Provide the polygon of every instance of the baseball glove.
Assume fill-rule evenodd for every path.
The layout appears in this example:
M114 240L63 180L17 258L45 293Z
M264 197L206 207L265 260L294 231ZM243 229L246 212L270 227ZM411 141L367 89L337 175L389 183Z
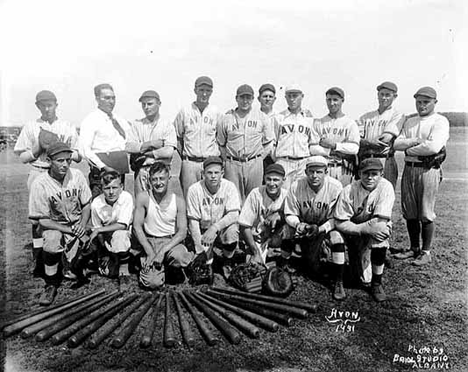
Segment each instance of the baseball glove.
M230 284L239 289L246 291L247 289L247 285L254 279L260 277L262 269L262 265L252 262L247 263L238 265L232 269L230 274L229 279Z
M286 271L278 267L274 267L267 270L266 274L263 279L262 287L264 288L262 292L268 295L283 297L287 297L294 289L293 281L290 275Z
M212 266L207 263L207 256L205 252L203 252L196 257L190 264L187 268L186 271L190 284L195 286L196 285L206 284L211 285L213 282L213 273Z
M60 141L58 135L50 131L41 128L39 133L38 140L40 147L45 151L53 144Z

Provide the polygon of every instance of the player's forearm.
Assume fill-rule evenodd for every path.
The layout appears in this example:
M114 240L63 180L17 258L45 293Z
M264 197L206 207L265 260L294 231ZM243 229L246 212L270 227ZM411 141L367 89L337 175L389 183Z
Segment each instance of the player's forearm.
M422 143L416 146L408 148L405 152L408 156L428 156L436 154L441 150L444 145L445 144L440 141L437 140L433 141L427 141L427 140Z
M309 146L309 150L311 155L318 155L322 156L329 157L330 153L330 149L326 148L323 147L317 144L315 145L311 145Z
M223 230L229 226L237 222L238 221L239 211L231 211L228 213L222 218L217 222L214 225L218 232Z
M96 231L99 233L107 233L116 231L120 230L124 230L127 228L126 224L120 223L114 223L114 224L103 226L98 227L93 230Z
M358 236L361 235L361 228L360 224L356 224L352 222L349 220L344 221L340 221L336 220L335 222L335 226L337 230L345 234L350 235L354 235Z
M151 151L144 154L152 154L149 156L157 160L162 159L167 159L171 160L172 158L174 149L170 146L167 146L162 148Z
M91 210L90 203L89 203L85 205L82 210L80 222L81 226L85 227L87 224L90 218L91 214Z
M272 141L267 144L264 144L263 147L263 153L262 157L264 158L272 153L274 147L273 146L273 141Z
M72 235L73 233L71 227L59 223L50 219L40 219L39 222L40 226L47 230L52 230L59 231L63 233Z
M134 141L127 141L125 145L125 151L132 154L138 154L140 153L140 149L142 145L142 143Z
M201 234L200 225L198 220L190 219L189 220L189 230L195 245L196 251L196 253L202 253L198 251L197 252L197 247L201 247Z
M354 155L358 153L359 149L359 144L350 142L344 142L340 143L336 143L336 146L335 151L336 151L343 154L350 155Z
M252 227L244 226L241 225L240 228L241 235L244 239L244 240L252 251L259 254L260 253L256 243L254 239L252 231Z
M400 151L404 151L408 149L409 148L414 146L414 142L415 140L411 138L407 139L408 138L402 138L400 137L396 139L393 145L394 150Z
M77 163L81 162L82 158L82 156L79 152L79 151L75 149L74 151L73 149L72 158L71 156L72 161L76 162Z
M37 158L32 152L31 150L27 150L20 153L18 150L18 152L20 161L25 164L30 163L36 160Z
M290 226L295 229L300 222L300 220L298 216L296 215L286 215L286 223Z
M328 233L335 228L335 223L334 219L329 219L323 224L319 226L319 232L322 233Z

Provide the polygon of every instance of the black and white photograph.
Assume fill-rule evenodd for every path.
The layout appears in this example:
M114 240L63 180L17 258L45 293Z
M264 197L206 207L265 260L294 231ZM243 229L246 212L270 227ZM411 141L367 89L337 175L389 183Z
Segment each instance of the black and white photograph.
M331 1L231 0L115 1L0 0L0 186L0 370L7 372L319 372L468 371L468 314L468 94L468 5L463 0L339 0Z

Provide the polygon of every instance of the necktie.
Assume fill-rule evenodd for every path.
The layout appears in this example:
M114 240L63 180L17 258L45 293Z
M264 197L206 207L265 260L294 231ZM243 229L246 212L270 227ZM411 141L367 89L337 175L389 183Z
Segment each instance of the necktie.
M114 127L121 136L125 139L126 139L126 135L125 132L118 122L113 116L112 113L109 113L108 115L111 120Z

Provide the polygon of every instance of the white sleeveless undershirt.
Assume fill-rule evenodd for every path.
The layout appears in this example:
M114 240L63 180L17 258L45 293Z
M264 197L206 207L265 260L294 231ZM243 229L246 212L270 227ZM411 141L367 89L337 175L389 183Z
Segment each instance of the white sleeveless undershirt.
M163 209L154 199L150 194L147 213L144 224L145 232L149 235L157 237L163 237L165 236L174 235L176 231L176 224L177 210L176 195L172 193L169 204Z

